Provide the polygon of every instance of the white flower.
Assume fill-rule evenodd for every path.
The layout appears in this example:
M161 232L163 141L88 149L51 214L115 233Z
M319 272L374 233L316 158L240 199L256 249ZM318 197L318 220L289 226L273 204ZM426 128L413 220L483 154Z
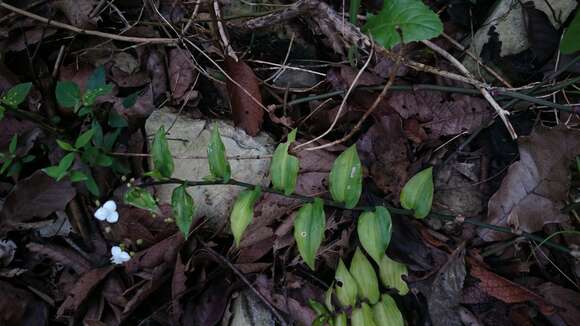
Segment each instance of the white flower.
M94 213L94 217L101 221L105 221L109 223L115 223L119 220L119 215L117 211L116 212L117 207L116 203L112 200L108 200L102 207L98 208L96 212Z
M122 264L130 260L131 258L129 254L121 249L121 247L117 246L113 246L111 249L111 262L114 264Z

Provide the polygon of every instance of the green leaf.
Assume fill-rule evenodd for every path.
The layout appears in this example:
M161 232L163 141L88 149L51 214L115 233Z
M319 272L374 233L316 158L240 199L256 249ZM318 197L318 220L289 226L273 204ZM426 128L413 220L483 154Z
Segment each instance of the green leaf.
M377 276L373 267L364 254L358 247L351 262L350 271L354 278L358 286L358 294L360 298L369 300L368 301L372 304L376 303L379 299L380 296L379 287Z
M58 165L45 168L45 169L42 170L48 175L59 181L65 176L67 175L68 170L71 166L73 162L75 157L75 153L70 153L66 155L60 160L60 161Z
M391 296L387 294L383 294L381 297L381 301L373 306L373 312L374 320L377 326L403 326L405 325L403 317L395 301Z
M99 86L93 89L87 90L84 95L83 94L82 101L83 105L89 107L93 105L98 97L106 95L110 93L113 89L113 85L111 84L107 84L105 85Z
M342 312L335 317L333 326L347 326L348 324L347 316L345 312Z
M109 114L108 120L108 124L110 127L117 128L123 128L128 126L128 123L126 119L122 116L118 114L115 110L111 110Z
M152 158L155 168L161 175L166 178L171 178L174 169L174 165L173 160L165 134L165 130L162 125L158 130L154 138L152 146Z
M352 0L350 1L349 12L349 20L352 24L356 24L358 19L358 12L360 8L361 4L361 0Z
M407 283L403 280L402 276L407 275L407 267L403 264L402 264L391 259L386 255L384 255L379 266L379 273L381 281L384 286L388 288L396 289L400 295L406 295L409 291Z
M179 229L187 240L190 228L192 224L195 211L194 203L192 198L187 191L186 185L184 184L174 189L172 195L172 209L175 220L177 225Z
M392 223L390 213L385 207L377 206L374 212L365 212L361 214L358 220L357 231L359 240L366 251L375 261L379 265L383 255L384 255L390 241L392 232Z
M347 208L352 208L356 206L359 200L362 190L362 174L361 163L357 153L356 146L354 144L338 156L334 163L330 173L330 191L333 199L338 202L344 203Z
M87 180L84 183L87 188L88 191L93 195L97 197L100 197L100 190L94 178L90 172L85 176L87 176Z
M432 168L431 167L421 171L414 176L406 183L401 192L400 197L401 206L414 212L414 216L421 219L427 216L431 209L432 204L434 187L433 182Z
M396 28L400 28L403 38L404 43L430 39L439 36L443 30L443 25L437 14L432 11L420 0L385 0L382 10L376 15L368 17L367 22L363 27L363 31L371 36L379 44L386 48L391 48L401 42L401 37Z
M160 211L154 198L152 194L145 190L139 187L132 187L124 194L124 202L129 205L139 208L147 210L155 214L159 214Z
M323 240L326 223L323 201L319 198L315 198L313 203L306 204L298 211L294 221L294 237L296 241L300 255L308 266L313 270L315 270L315 260L317 252Z
M4 174L4 173L11 165L13 161L13 159L11 158L7 158L9 159L6 159L0 168L0 174Z
M231 168L229 163L227 160L225 152L225 147L222 141L217 124L214 124L212 131L210 140L207 151L209 166L211 175L218 179L222 179L224 182L228 182L231 176Z
M59 147L64 150L66 151L73 152L77 150L70 144L64 141L59 140L57 139L56 141Z
M570 24L567 28L564 34L560 43L560 51L565 54L570 54L580 50L580 11L577 10L575 16Z
M124 108L129 108L135 105L139 96L141 91L137 91L129 95L122 100L122 104Z
M0 105L0 119L1 121L4 117L5 113L5 108Z
M235 240L236 246L239 246L242 237L247 227L252 222L254 210L254 205L261 195L261 191L259 187L257 187L253 190L246 190L241 192L234 204L230 217L231 230Z
M8 106L12 107L16 107L23 102L31 89L33 83L27 82L29 83L24 83L18 84L9 89L4 96L0 99L2 103Z
M88 179L87 175L80 171L71 171L70 175L70 179L72 182L76 182L87 181Z
M87 91L97 89L97 88L105 85L106 83L106 73L105 69L103 65L100 65L100 66L96 68L87 80L86 85L86 89Z
M326 315L329 314L329 313L325 306L317 301L312 299L308 299L308 304L313 311L315 312L316 316Z
M9 144L9 153L14 154L15 154L17 148L18 140L18 134L14 134Z
M80 89L77 84L71 81L58 81L56 87L55 93L56 99L58 103L61 107L68 108L79 108L81 101L81 93Z
M285 143L279 144L275 151L271 162L270 173L274 190L283 191L286 196L290 195L294 192L297 180L299 168L299 161L295 156L289 155L288 150L290 145L295 139L297 130L295 128L288 136L288 141Z
M78 110L77 114L79 117L83 117L92 113L92 107L88 106L84 106L80 107L80 110Z
M121 132L121 130L117 128L115 131L107 133L104 137L102 146L104 150L111 151L117 139Z
M351 326L376 326L374 319L373 311L367 303L363 302L360 308L354 309L351 315Z
M96 130L92 128L91 128L80 135L75 142L74 146L75 148L80 149L86 146L90 141L94 135Z
M103 140L104 142L103 134L103 130L101 126L97 120L93 120L91 127L91 128L96 131L92 139L95 146L99 147L103 146Z
M357 284L354 278L346 267L341 258L335 273L335 288L336 296L340 304L344 307L354 306L357 302L358 288Z
M332 303L332 297L334 285L334 281L325 293L325 298L324 303L326 307L329 311L334 312L334 307Z

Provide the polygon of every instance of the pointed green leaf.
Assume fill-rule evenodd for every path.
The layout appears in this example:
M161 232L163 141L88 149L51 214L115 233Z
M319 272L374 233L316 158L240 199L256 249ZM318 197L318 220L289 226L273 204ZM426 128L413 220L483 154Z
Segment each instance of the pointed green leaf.
M59 81L56 86L55 93L56 99L59 105L65 108L76 108L80 105L81 99L81 93L80 89L77 84L71 81Z
M30 90L32 86L32 83L24 83L18 84L9 89L6 93L0 100L4 104L11 107L16 107L24 101Z
M360 308L354 309L351 316L351 326L375 326L373 311L367 303L363 302Z
M88 179L87 175L80 171L71 171L70 176L70 177L71 182L79 182L88 180Z
M82 148L89 143L95 133L96 130L92 128L91 128L80 135L77 139L74 145L75 148L80 149Z
M5 108L0 105L0 119L1 121L4 117L5 113Z
M320 198L315 198L313 203L305 204L297 213L294 223L294 237L296 241L300 255L308 266L313 270L315 270L315 262L316 254L323 240L326 222L323 202Z
M86 89L87 91L96 89L97 88L105 85L106 83L106 73L105 69L103 65L100 65L100 66L96 68L87 80L86 85Z
M313 311L315 312L316 316L326 315L330 314L329 313L325 306L317 301L312 299L308 299L308 304Z
M359 200L362 190L362 172L361 163L355 145L351 145L347 150L340 154L334 163L330 173L330 191L333 199L338 202L344 203L347 208L352 208L356 206Z
M69 153L62 158L58 165L58 169L60 172L56 179L58 181L64 177L67 173L69 169L74 161L75 157L75 153Z
M358 288L357 284L355 280L349 271L346 267L341 258L335 273L335 288L336 296L340 304L344 307L354 306L357 302Z
M577 10L575 16L566 30L564 34L560 43L560 49L562 53L566 54L570 54L580 50L580 11Z
M345 312L342 312L335 317L333 326L346 326L348 325L348 321L347 316Z
M106 84L86 91L82 98L82 102L84 106L89 107L93 105L98 97L106 95L110 93L113 89L113 85L111 84Z
M297 180L299 168L299 161L295 156L289 155L288 150L290 145L295 139L297 130L295 128L288 136L288 141L285 143L279 144L275 151L271 162L270 173L274 190L283 191L285 195L289 195L294 192Z
M12 157L7 159L5 159L5 160L0 168L0 174L4 174L4 173L11 165L13 161Z
M384 255L381 261L379 268L379 273L382 284L386 287L396 289L400 295L406 295L409 291L407 283L403 280L402 276L407 275L407 268L405 265L395 261L391 259L386 255Z
M100 197L100 190L94 178L90 172L85 176L87 176L87 180L83 182L87 188L88 191L93 195L97 197Z
M126 119L121 115L119 114L114 110L109 111L108 124L110 127L117 128L123 128L128 126L128 123Z
M332 303L332 297L334 285L334 281L325 293L325 298L324 303L326 307L329 311L334 312L334 307Z
M375 261L378 265L379 264L390 242L392 231L392 223L390 213L385 207L377 206L374 212L365 212L361 214L358 220L357 231L359 240L366 251Z
M368 300L372 304L376 303L379 299L380 295L377 276L372 265L362 251L358 247L351 262L350 271L354 278L358 286L358 294L360 298Z
M195 209L193 199L187 191L186 185L184 184L174 189L172 196L172 209L175 220L177 225L179 229L184 235L187 240L189 233L194 217Z
M141 91L137 91L129 95L122 100L122 104L124 108L129 108L135 105L137 101Z
M162 125L158 130L154 138L152 146L152 157L155 169L165 178L171 178L174 169L174 165L173 160L165 134L165 130Z
M422 0L385 0L381 11L376 15L368 17L367 22L363 27L363 31L372 36L376 42L386 48L391 48L401 42L401 37L397 29L401 30L404 43L430 39L439 36L443 30L443 25L437 14L432 11L424 4Z
M236 246L239 246L242 237L247 227L252 221L254 210L254 206L261 194L261 189L257 187L253 190L246 190L241 192L234 204L230 217L231 230L235 240Z
M154 198L151 193L139 187L132 187L124 194L124 202L129 205L139 208L147 210L155 214L159 214L160 211Z
M56 141L59 147L64 150L66 151L73 152L77 150L70 144L64 141L59 140L57 139Z
M231 174L231 168L229 163L226 158L225 147L222 141L217 124L214 124L211 135L210 143L209 143L207 151L209 166L211 175L218 179L222 179L224 182L228 182L230 178Z
M9 144L9 153L14 154L15 154L17 148L18 140L18 134L14 134Z
M405 326L404 320L400 311L395 301L391 296L387 294L383 294L381 297L381 301L373 306L373 312L374 320L377 326Z
M400 198L401 206L405 208L405 209L413 210L415 218L424 218L429 214L432 204L434 187L433 182L432 168L431 167L421 171L414 176L406 183L401 192Z

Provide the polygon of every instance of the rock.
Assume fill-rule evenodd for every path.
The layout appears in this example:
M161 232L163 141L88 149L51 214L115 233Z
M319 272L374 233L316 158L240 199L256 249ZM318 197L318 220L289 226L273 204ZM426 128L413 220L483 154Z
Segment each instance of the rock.
M233 301L231 309L232 309L232 317L230 326L266 326L275 325L275 321L272 314L253 292L249 290L245 290L238 295Z
M206 120L192 119L183 114L177 115L167 108L163 108L152 113L146 122L145 128L148 136L152 135L163 125L168 132L167 136L170 149L174 157L175 169L173 177L186 180L199 181L210 174L207 159L207 147L209 142L212 123ZM265 186L269 184L268 176L270 161L269 157L273 152L275 142L271 137L262 132L255 137L250 137L243 131L223 121L216 121L220 131L226 150L226 155L243 157L256 156L264 156L268 158L252 159L229 159L234 180ZM205 216L208 220L210 227L218 230L226 224L229 218L231 207L242 188L235 186L219 186L210 186L191 187L187 190L193 198L197 209L196 216L200 217ZM156 188L160 202L170 203L172 191L178 185L163 185ZM153 137L148 137L151 142Z

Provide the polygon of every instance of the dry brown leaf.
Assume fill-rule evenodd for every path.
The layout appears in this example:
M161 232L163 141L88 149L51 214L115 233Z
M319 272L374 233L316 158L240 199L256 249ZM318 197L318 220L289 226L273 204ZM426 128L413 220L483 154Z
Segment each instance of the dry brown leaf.
M90 17L91 12L98 2L97 0L61 0L54 3L55 8L60 9L72 25L79 28L86 28L96 24L96 17Z
M108 266L91 270L83 274L77 281L67 297L58 310L57 315L61 317L75 312L85 301L96 286L100 284L103 279L105 279L114 268L113 264Z
M416 92L396 92L389 98L389 103L404 119L415 118L421 123L427 134L430 138L434 139L444 136L456 135L465 132L470 132L474 130L487 122L491 116L491 112L486 101L479 98L454 94L447 99L441 92L427 91L418 91Z
M506 303L520 303L530 301L536 304L544 315L549 315L554 313L554 307L545 301L541 296L518 284L500 276L488 270L484 267L477 260L470 258L468 260L470 268L470 274L474 277L480 280L479 288L489 295Z
M181 254L177 254L174 272L172 278L171 294L172 296L172 307L171 314L174 324L177 325L181 324L181 319L183 315L183 310L181 302L181 298L185 293L187 289L187 276L185 273L186 267L182 260Z
M550 303L556 306L559 315L565 320L568 325L572 325L577 324L580 320L580 293L563 287L553 283L548 282L538 286L538 292Z
M161 241L147 249L136 253L125 265L126 269L129 273L134 273L141 270L152 269L162 264L174 264L179 249L184 241L183 235L179 232Z
M169 53L169 65L168 69L170 88L172 93L172 97L178 102L184 99L193 86L198 73L198 72L194 66L192 59L184 49L178 48L174 48Z
M245 89L249 94L228 79L226 83L232 109L233 119L236 125L245 130L248 135L254 136L260 131L264 113L262 108L258 103L262 104L262 99L259 86L258 81L253 71L246 63L241 60L237 62L230 57L226 57L225 62L225 70L229 76Z
M521 137L519 141L519 148L520 160L511 165L499 189L491 198L488 204L488 216L486 222L492 224L500 226L511 226L527 232L535 232L541 230L544 224L564 222L569 218L560 212L568 193L570 186L570 174L569 165L572 159L580 153L580 132L561 128L551 129L543 127L537 127L529 137ZM487 229L480 229L479 234L485 241L495 241L512 236Z
M48 319L48 313L46 305L44 303L37 299L28 291L16 287L7 282L0 280L0 325L5 326L26 326L47 325Z
M91 268L91 263L79 254L67 248L56 245L35 243L30 243L25 247L32 252L44 255L54 261L71 268L78 274L83 274Z

